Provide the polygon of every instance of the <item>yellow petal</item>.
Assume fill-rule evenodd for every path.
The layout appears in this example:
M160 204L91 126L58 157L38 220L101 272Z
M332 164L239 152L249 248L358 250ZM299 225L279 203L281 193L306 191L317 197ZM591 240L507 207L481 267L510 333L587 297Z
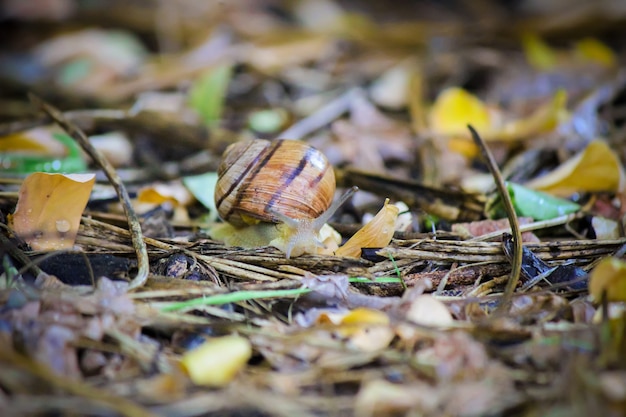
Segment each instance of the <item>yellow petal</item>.
M441 92L433 105L429 115L429 122L431 130L436 134L449 135L457 135L468 136L467 124L471 124L476 129L480 132L490 130L492 126L492 120L487 107L479 98L473 95L462 88L452 87Z
M16 210L11 220L13 229L17 235L21 237L35 250L57 250L71 248L74 244L83 211L88 201L95 179L95 174L73 174L69 175L41 173L33 173L24 180L20 189Z
M546 192L559 196L568 196L577 192L610 191L618 191L624 188L624 172L618 156L612 151L604 141L597 140L592 142L582 151L549 173L533 180L525 184L527 187Z
M233 380L237 373L244 368L252 354L252 350L250 342L245 338L238 336L227 336L213 339L184 354L181 363L195 385L200 385L214 387L223 387Z
M576 55L585 62L589 62L599 64L605 67L610 68L615 67L617 60L615 55L611 48L594 38L585 38L575 44L574 49Z
M372 220L355 233L345 244L336 251L336 256L355 257L360 257L362 248L373 248L384 247L388 245L393 235L395 223L399 210L395 205L390 205L387 198L383 207Z
M591 294L596 302L600 301L603 293L606 291L607 301L626 301L626 262L616 258L611 257L603 260L595 267L591 273L589 283L589 290Z

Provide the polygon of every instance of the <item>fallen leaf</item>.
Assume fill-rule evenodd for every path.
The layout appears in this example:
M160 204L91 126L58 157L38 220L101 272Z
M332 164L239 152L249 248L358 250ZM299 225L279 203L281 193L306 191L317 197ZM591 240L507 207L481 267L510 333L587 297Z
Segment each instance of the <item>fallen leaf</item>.
M493 130L485 132L483 136L485 140L499 140L510 141L522 139L536 134L548 132L555 128L569 116L566 109L567 99L567 94L565 90L557 90L551 100L540 106L527 117L509 121L502 124L502 126L494 126Z
M588 63L595 63L607 68L614 68L617 63L617 58L613 50L603 43L594 38L585 38L575 43L574 48L574 54L582 61Z
M579 192L610 191L619 191L624 189L625 182L624 170L616 153L602 140L594 140L582 151L562 164L552 172L527 182L524 186L563 197Z
M394 384L385 380L374 380L368 382L362 386L356 398L355 411L355 415L359 417L363 417L397 415L411 415L408 411L412 409L416 409L416 415L428 415L435 412L442 400L443 395L442 391L425 383L403 384Z
M450 326L453 322L453 318L447 306L435 298L431 295L424 294L417 297L411 302L407 315L407 319L413 323L428 326Z
M332 46L332 40L324 35L294 30L292 31L286 30L284 31L277 31L261 38L257 38L242 55L248 64L265 73L272 74L288 67L300 65L322 58L328 52Z
M57 250L71 248L74 244L83 210L86 206L95 181L95 174L71 174L67 175L59 174L35 173L28 176L21 185L15 213L12 217L12 227L16 234L24 239L35 250Z
M192 194L202 205L210 210L209 215L209 220L214 221L218 219L218 214L214 198L213 198L218 177L217 172L208 172L203 174L192 176L187 176L182 179L183 183Z
M40 128L10 135L0 138L0 166L4 171L22 174L29 174L35 172L51 172L66 173L85 172L86 164L78 144L69 136L64 133L55 132L49 129Z
M370 88L370 95L373 102L383 107L396 110L401 109L407 106L411 92L411 81L416 68L414 60L406 60L391 68L385 72L376 80L375 80Z
M331 127L333 135L329 144L318 144L322 148L327 149L330 159L333 164L349 163L354 168L377 172L387 172L385 162L392 160L407 161L415 144L408 126L385 115L362 94L356 94L350 104L350 116L349 120L340 119L332 123Z
M589 281L589 291L595 301L598 302L601 300L602 294L606 292L607 301L626 301L626 264L623 260L612 257L608 257L600 262L591 273Z
M508 182L506 186L511 199L512 204L518 216L527 217L537 220L547 220L578 211L581 207L577 204L569 200L558 198L544 192L532 190L518 184ZM499 195L495 194L487 203L485 207L485 212L489 218L506 218L506 214Z
M348 291L349 281L347 275L315 275L308 273L301 279L302 285L324 296L329 298L346 300L348 296Z
M252 354L252 348L250 342L246 338L239 336L224 336L226 337L215 338L210 340L198 347L185 353L182 358L182 364L194 384L198 385L214 387L222 387L231 382L239 371L244 368Z
M432 346L421 350L416 355L416 359L421 362L435 365L436 374L439 380L448 381L459 379L473 379L481 376L481 375L489 365L489 357L483 345L471 337L468 333L461 331L456 331L449 333L443 333L436 336Z
M471 124L478 132L483 132L490 131L494 123L494 119L486 105L477 97L462 88L452 87L442 91L438 96L430 111L428 119L430 128L436 134L451 136L460 135L464 137L468 136L467 124Z
M228 86L232 77L233 70L231 64L224 64L211 69L202 75L194 84L189 93L189 98L190 106L199 114L203 121L208 126L213 126L221 120L222 113Z
M383 207L372 220L360 229L342 246L336 252L336 256L354 257L359 258L362 248L375 248L387 246L393 236L395 223L398 216L399 210L397 206L389 204L388 198Z
M480 133L482 138L488 141L517 141L536 134L548 132L558 126L560 122L568 116L566 109L567 95L565 91L561 90L557 91L551 99L528 115L517 119L505 120L499 110L488 106L477 97L461 88L453 87L445 90L438 96L429 114L429 126L432 133L449 137L448 148L469 157L476 155L477 148L470 138L467 127L469 123Z
M175 206L188 206L193 200L192 194L188 190L183 184L182 182L171 182L169 183L157 183L151 186L140 189L137 198L138 202L159 205L166 203L169 203Z
M596 239L601 240L620 239L620 230L619 223L614 220L599 216L594 216L591 221L591 223Z
M554 69L558 62L558 56L556 52L536 34L528 33L523 35L522 40L522 46L527 60L531 66L540 71L548 71Z
M350 345L362 351L370 352L382 349L388 346L395 334L391 328L389 318L384 312L368 308L358 307L344 315L336 329L336 333L347 340Z
M507 218L501 218L503 219L493 220L489 219L478 221L463 223L454 223L451 228L452 232L457 233L466 238L471 238L487 234L501 230L505 230L510 229L510 224ZM531 242L540 242L540 239L531 231L522 233L522 241L526 243ZM528 224L534 221L532 217L518 217L519 226ZM497 240L501 238L493 238Z
M0 138L0 152L20 152L37 153L55 156L61 156L65 155L66 151L62 143L55 139L53 135L54 131L52 129L44 127L39 127L20 132L14 133Z

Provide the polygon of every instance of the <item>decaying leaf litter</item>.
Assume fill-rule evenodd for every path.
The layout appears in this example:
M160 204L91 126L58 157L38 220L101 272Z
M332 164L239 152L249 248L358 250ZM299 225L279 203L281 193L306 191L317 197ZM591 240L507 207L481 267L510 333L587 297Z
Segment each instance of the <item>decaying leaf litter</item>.
M445 3L419 2L382 7L382 2L274 1L190 2L103 3L37 2L37 8L6 2L2 22L10 39L2 49L0 148L1 277L0 409L4 415L335 415L624 415L626 408L624 181L624 89L622 29L626 13L618 0L563 5L522 2ZM337 183L336 199L353 186L359 188L323 228L305 238L315 252L324 241L324 252L288 257L268 241L260 245L235 228L243 248L210 239L219 221L213 196L219 164L230 144L263 138L279 153L276 139L297 139L323 152ZM277 186L270 203L282 202L288 178L304 178L314 164L303 158L287 173L253 187ZM245 225L253 236L277 229L288 242L301 225L277 214L286 225Z

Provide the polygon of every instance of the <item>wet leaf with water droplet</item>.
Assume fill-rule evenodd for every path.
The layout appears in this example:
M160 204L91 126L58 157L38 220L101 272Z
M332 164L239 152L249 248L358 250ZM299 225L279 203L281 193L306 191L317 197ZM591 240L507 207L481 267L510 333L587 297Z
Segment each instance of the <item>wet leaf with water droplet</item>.
M35 250L57 250L69 248L73 246L83 211L87 203L95 181L95 174L73 174L69 175L40 173L35 173L28 176L24 181L20 189L18 203L12 219L11 226L17 235L24 239Z

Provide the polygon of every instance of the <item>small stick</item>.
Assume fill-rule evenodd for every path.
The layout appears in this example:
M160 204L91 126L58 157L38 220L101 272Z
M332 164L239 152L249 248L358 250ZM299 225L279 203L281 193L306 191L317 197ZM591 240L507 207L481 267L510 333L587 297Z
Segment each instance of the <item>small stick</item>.
M114 168L108 161L89 141L85 133L73 123L66 119L60 111L33 94L29 94L29 98L35 105L39 107L73 138L85 151L103 170L116 192L124 210L129 227L132 243L137 257L138 265L138 270L137 274L130 282L129 289L135 289L144 285L148 277L149 271L149 260L146 245L143 240L143 236L138 217L131 204L129 195L122 181Z
M513 250L511 262L511 275L505 288L504 297L503 301L496 309L495 314L499 313L509 306L514 291L518 283L520 277L522 262L522 238L519 223L506 186L495 160L485 143L474 128L468 124L468 129L470 130L473 140L480 149L483 158L487 164L492 175L509 221L513 238Z

